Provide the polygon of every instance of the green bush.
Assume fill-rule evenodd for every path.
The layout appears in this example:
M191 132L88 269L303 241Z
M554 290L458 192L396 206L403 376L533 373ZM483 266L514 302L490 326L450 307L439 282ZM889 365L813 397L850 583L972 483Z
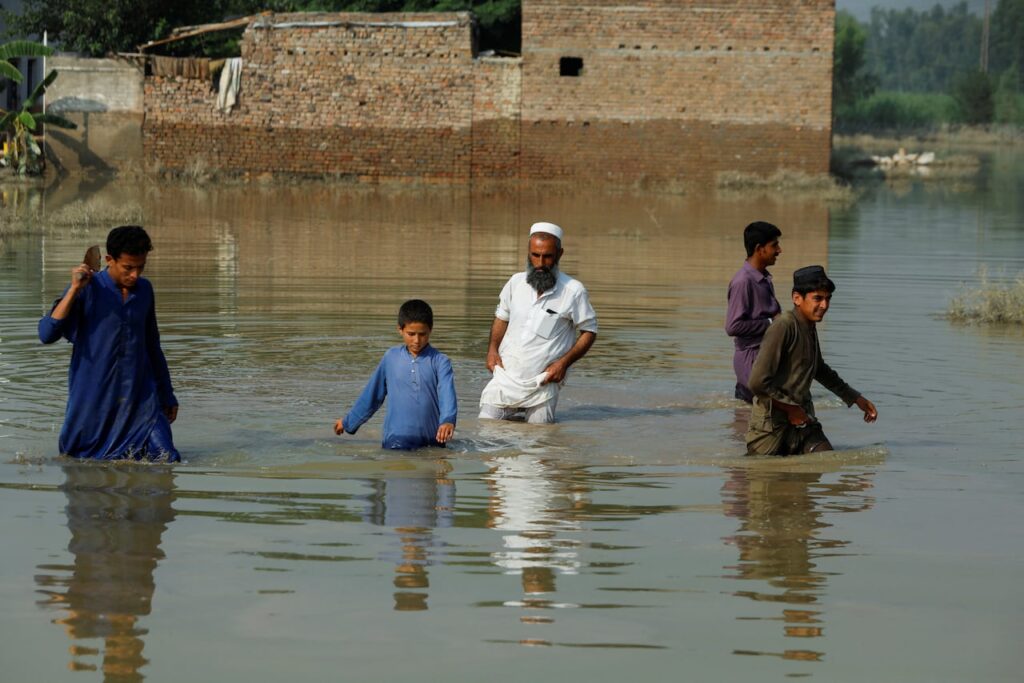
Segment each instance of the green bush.
M979 125L991 123L994 117L994 97L995 89L992 78L986 73L976 71L962 73L954 80L952 93L958 109L960 119L965 123L973 125Z
M995 94L994 111L994 118L997 123L1024 126L1024 96L1018 88L1019 78L1019 71L1015 65L1005 71L1000 77L998 88Z
M859 100L849 106L838 108L837 113L837 122L841 128L858 129L886 129L890 130L932 128L947 124L961 122L955 99L951 96L939 93L912 93L885 91L880 91L865 99Z

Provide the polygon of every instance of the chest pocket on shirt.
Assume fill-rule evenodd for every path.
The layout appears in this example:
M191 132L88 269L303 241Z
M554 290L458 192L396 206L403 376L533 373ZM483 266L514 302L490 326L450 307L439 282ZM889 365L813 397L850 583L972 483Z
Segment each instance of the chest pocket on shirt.
M539 336L548 339L553 337L558 323L560 319L560 315L555 311L551 309L546 309L537 316L534 328L534 332Z

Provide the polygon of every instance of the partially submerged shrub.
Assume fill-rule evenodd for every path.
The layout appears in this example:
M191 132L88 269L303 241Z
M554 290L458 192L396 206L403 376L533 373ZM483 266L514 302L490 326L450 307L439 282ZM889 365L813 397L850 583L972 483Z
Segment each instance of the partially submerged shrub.
M979 287L966 290L954 297L946 314L951 320L969 323L1002 324L1024 324L1024 273L1020 274L1012 284L991 284L983 272Z

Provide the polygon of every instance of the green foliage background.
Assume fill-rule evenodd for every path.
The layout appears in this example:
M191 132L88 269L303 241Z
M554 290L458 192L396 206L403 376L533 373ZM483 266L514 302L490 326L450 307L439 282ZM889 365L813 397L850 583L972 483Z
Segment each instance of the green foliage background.
M116 52L134 52L139 44L165 37L175 27L217 22L229 18L249 15L268 10L278 12L324 11L383 12L459 11L472 10L478 19L480 48L519 51L520 35L520 0L177 0L171 3L164 0L25 0L21 14L4 11L9 36L40 35L47 30L51 40L60 43L63 49L97 57ZM212 35L166 50L223 57L231 51L238 38L239 32Z
M989 73L980 73L983 18L969 12L965 2L946 9L938 5L926 11L873 8L868 22L860 22L845 12L837 12L834 79L834 115L839 129L902 129L925 128L946 124L975 124L1000 123L1024 126L1024 0L999 0L990 18Z

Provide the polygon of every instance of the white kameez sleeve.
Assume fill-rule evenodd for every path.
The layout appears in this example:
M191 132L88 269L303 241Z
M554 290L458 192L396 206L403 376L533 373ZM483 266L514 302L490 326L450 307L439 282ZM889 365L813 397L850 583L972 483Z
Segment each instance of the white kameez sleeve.
M511 314L512 284L513 280L510 278L506 283L499 296L499 301L495 311L495 317L506 322L510 320Z
M578 332L591 332L596 334L598 330L598 325L596 313L590 302L587 290L580 284L580 289L573 298L573 303L571 311L572 319L575 327Z

